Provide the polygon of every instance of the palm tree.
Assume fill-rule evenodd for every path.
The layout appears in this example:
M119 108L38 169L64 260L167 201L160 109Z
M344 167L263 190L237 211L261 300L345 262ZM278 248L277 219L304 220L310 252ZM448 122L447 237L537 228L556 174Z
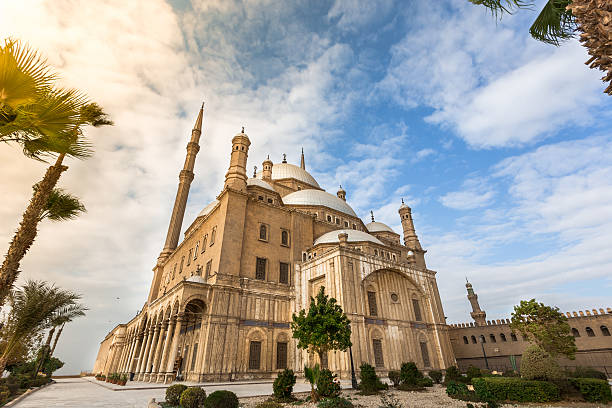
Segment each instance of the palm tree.
M11 291L8 299L11 310L9 312L2 328L3 336L6 340L4 344L4 349L0 351L0 374L4 371L7 362L20 342L53 326L58 315L66 315L74 308L81 296L73 292L61 289L42 281L27 281L20 289Z
M533 38L546 43L558 46L564 41L574 37L576 32L581 32L580 40L587 49L591 57L586 63L590 68L603 70L606 74L601 79L606 83L610 83L604 92L612 96L612 52L609 40L612 36L612 3L608 0L548 0L531 26L529 31ZM533 0L468 0L471 2L488 8L495 17L500 17L505 13L512 14L515 10L524 8L529 9L533 6Z
M4 260L0 268L0 307L3 303L19 273L19 264L35 240L38 222L44 217L44 210L61 175L68 167L62 163L66 157L84 159L92 155L91 143L84 137L83 128L87 126L99 127L112 124L100 106L90 102L80 93L74 90L59 89L52 86L57 76L52 74L45 60L36 52L16 41L6 39L4 47L0 46L0 142L10 142L19 144L26 156L39 160L55 158L55 163L48 168L42 180L36 184L34 193L24 213L19 227L10 243Z

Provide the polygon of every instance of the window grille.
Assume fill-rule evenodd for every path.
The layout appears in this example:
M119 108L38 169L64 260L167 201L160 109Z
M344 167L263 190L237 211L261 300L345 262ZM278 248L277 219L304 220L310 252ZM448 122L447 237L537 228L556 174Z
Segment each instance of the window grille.
M204 235L202 242L202 248L201 253L204 253L206 251L207 241L208 235L206 235L208 234Z
M279 279L279 283L288 284L289 282L289 264L281 262L280 264Z
M266 259L264 258L259 258L258 256L256 264L256 274L255 278L261 280L265 280L266 268Z
M367 294L369 310L369 315L372 316L378 316L377 312L376 293L374 292L368 291Z
M193 249L190 249L188 253L187 262L187 266L189 266L191 262L191 260Z
M414 299L412 300L415 318L416 321L422 321L422 317L420 307L419 301L416 299Z
M428 352L427 343L425 342L420 342L421 353L422 355L423 363L425 367L429 367L430 365L430 361Z
M289 244L289 235L287 231L283 230L281 233L281 244L285 246L288 246Z
M259 239L262 240L267 240L267 228L264 224L260 225L259 234Z
M260 368L261 346L261 342L257 341L251 341L250 343L249 356L249 369L258 369Z
M198 343L195 343L193 347L192 355L191 366L190 371L194 371L195 369L196 360L197 356Z
M211 274L212 260L209 260L206 265L205 276L206 279L211 276Z
M375 366L378 367L384 367L384 362L382 346L382 341L378 339L373 339L373 346L374 354Z
M287 343L285 342L278 342L277 345L277 353L276 368L279 369L286 369L287 367Z

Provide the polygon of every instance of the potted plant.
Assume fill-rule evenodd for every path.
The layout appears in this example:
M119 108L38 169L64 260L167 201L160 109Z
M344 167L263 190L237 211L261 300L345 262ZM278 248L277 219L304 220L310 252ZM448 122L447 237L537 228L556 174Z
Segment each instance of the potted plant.
M119 385L124 386L126 385L127 381L127 376L128 375L124 374L120 376Z

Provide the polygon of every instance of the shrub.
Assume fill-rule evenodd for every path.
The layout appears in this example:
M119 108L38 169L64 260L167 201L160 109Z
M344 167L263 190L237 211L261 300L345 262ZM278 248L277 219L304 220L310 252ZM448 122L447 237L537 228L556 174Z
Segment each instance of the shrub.
M374 368L370 364L363 362L360 367L360 374L361 382L359 386L362 394L367 395L375 394L380 390L387 388L386 384L382 383L376 373Z
M400 373L399 371L389 371L388 376L394 387L396 387L400 384L401 380Z
M225 390L220 390L212 393L208 396L204 402L204 408L238 408L239 404L238 398L233 392Z
M328 369L322 369L317 380L317 384L316 384L318 396L325 398L334 398L340 395L340 385L336 378L336 374L334 374Z
M14 377L10 376L6 378L5 384L9 391L11 395L13 395L17 393L19 389L19 385L16 381Z
M183 408L201 408L204 404L206 399L206 395L205 391L201 388L197 387L189 387L183 391L180 397L180 406Z
M607 380L603 380L591 378L571 378L569 381L577 388L578 388L586 402L597 402L606 403L612 401L612 394Z
M558 364L558 362L545 351L537 345L533 345L526 348L522 355L521 366L521 377L530 380L553 380L562 379L564 376Z
M462 376L462 375L456 366L451 366L446 369L444 382L448 382L450 381L459 382L465 382L466 378Z
M414 362L410 362L401 364L401 368L400 375L402 384L417 385L419 380L423 378L423 374L419 370Z
M322 400L317 404L318 408L353 408L353 405L351 401L345 398L341 397L335 397L331 398L327 398Z
M414 385L405 383L401 383L397 388L398 390L405 391L425 391L425 389L424 387L419 385Z
M451 380L452 381L448 381L446 391L447 395L451 396L452 397L458 397L466 395L468 395L468 390L467 385L463 383L459 383Z
M424 378L419 379L417 383L418 386L427 387L432 387L433 385L433 381L432 379L428 377L424 377Z
M466 376L469 383L474 378L482 377L483 375L480 369L472 365L470 365L467 370L466 372Z
M502 377L520 377L520 375L515 371L511 369L510 369L503 372Z
M267 400L256 405L256 408L282 408L283 406L283 404L277 401L270 399Z
M545 402L556 401L560 399L560 392L558 387L553 383L542 381L533 381L516 378L503 378L484 377L473 379L474 390L477 397L485 401L503 401L508 400L522 402Z
M296 383L296 377L291 369L286 369L279 373L273 384L273 392L276 399L286 400L291 398L293 387Z
M435 370L433 370L429 372L429 376L436 384L440 384L442 381L443 375L441 371Z
M165 401L169 404L173 406L178 406L180 402L181 395L188 387L182 384L174 384L176 385L169 386L166 391Z
M570 377L579 378L592 378L596 379L607 380L606 374L600 371L594 369L590 367L585 367L577 366L574 371L568 370L566 374Z

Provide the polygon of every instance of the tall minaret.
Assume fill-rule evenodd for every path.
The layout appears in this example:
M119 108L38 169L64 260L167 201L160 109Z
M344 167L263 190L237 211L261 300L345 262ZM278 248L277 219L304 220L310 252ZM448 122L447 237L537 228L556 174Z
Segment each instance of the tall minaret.
M241 191L246 192L247 188L247 175L246 170L248 151L250 145L250 141L248 137L244 132L244 127L242 127L242 131L233 137L232 142L232 149L229 168L225 176L225 188L229 188Z
M476 323L476 324L480 326L482 325L486 325L486 312L482 310L479 305L478 299L478 295L474 291L471 284L466 278L466 286L468 294L467 296L469 300L473 310L470 314Z
M415 261L417 266L422 268L426 268L424 257L426 251L422 249L421 245L415 231L410 207L406 205L402 198L402 203L399 209L399 213L403 229L404 239L404 244L409 250L413 252Z
M300 167L305 170L305 161L304 154L304 150L302 147L301 154L301 158Z

